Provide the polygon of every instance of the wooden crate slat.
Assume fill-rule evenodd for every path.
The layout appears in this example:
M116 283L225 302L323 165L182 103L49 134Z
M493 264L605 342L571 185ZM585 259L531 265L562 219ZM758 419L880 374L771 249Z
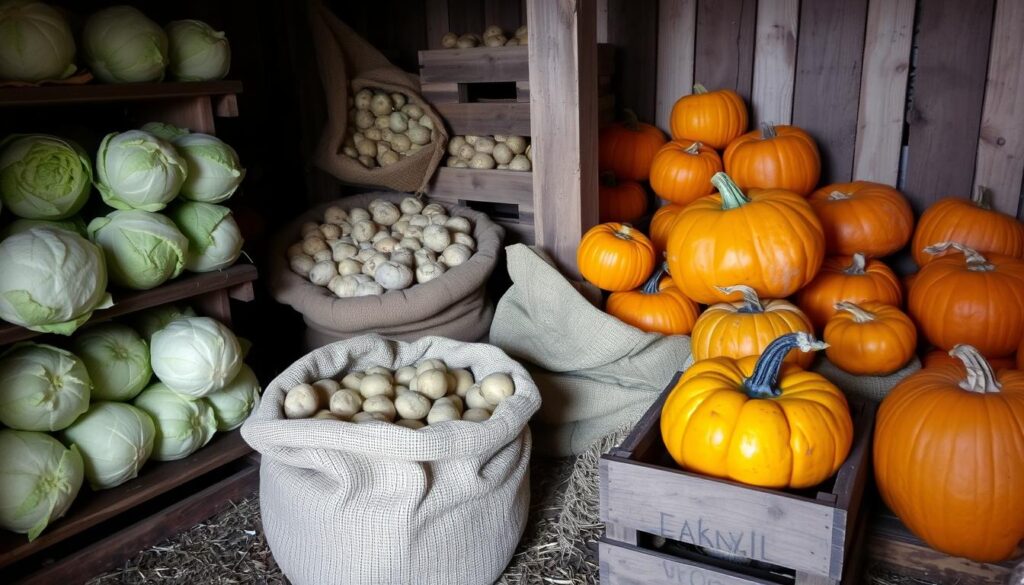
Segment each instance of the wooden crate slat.
M453 82L435 82L431 83L421 83L420 94L429 102L433 105L444 103L459 103L465 101L465 92L460 84Z
M627 0L608 0L608 13L609 43L616 46L616 68L618 83L616 96L621 108L632 109L643 122L653 122L655 118L655 101L657 46L657 2L652 1L638 2Z
M441 40L444 34L448 32L452 32L449 23L448 0L424 0L426 13L426 22L427 46L431 49L442 49Z
M131 113L131 117L138 120L157 120L197 132L216 135L213 105L209 96L196 96L172 100L150 101L137 104L132 104L127 108Z
M529 47L523 46L481 47L465 49L449 49L422 51L419 54L421 83L442 83L447 82L468 83L529 81L528 54Z
M533 174L529 172L502 170L481 170L440 167L429 186L430 197L454 201L462 200L513 204L519 206L520 211L532 213L534 209L533 190Z
M756 51L754 59L753 85L751 103L754 124L769 122L777 124L789 124L792 118L793 96L796 61L796 52L799 21L799 0L762 0L758 6L756 24Z
M728 585L774 585L774 582L751 577L695 561L686 560L662 553L612 541L601 539L598 543L598 551L602 585L629 585L642 583L652 585L703 584Z
M597 39L598 43L608 43L609 29L609 0L596 0L597 20Z
M697 0L661 0L659 4L658 23L658 36L656 110L655 123L663 131L670 135L669 119L673 105L680 97L691 93L693 84Z
M858 126L854 158L853 179L879 182L896 186L898 178L906 103L907 79L909 72L915 5L915 0L872 0L869 2L859 103Z
M531 135L530 116L530 104L513 102L497 103L484 103L435 104L435 108L445 120L455 135L508 134L527 136Z
M933 0L921 4L918 20L919 26L917 55L912 109L908 115L910 127L905 189L917 213L939 198L951 195L970 197L973 182L992 23L994 0L979 0L971 4L970 10L965 10L963 4L954 0Z
M521 6L519 2L504 0L484 0L484 20L485 26L497 25L502 28L506 36L511 38L518 27L525 23L525 19L521 12ZM482 30L477 34L482 34Z
M818 142L822 160L822 183L847 182L851 180L857 129L858 97L864 45L865 23L867 15L867 0L820 0L802 3L797 64L793 103L793 123L809 132Z
M478 35L482 35L486 26L484 19L484 12L482 3L478 0L448 0L448 6L449 26L450 30L458 35L469 33L473 33Z
M1020 202L1022 175L1024 171L1024 58L1024 2L1000 1L996 7L978 150L974 186L986 186L991 192L993 206L1000 211L1017 216Z
M506 240L510 242L521 243L531 245L535 244L535 226L531 223L517 223L501 221L497 222L506 230Z
M694 82L701 83L711 90L724 88L736 90L749 104L751 99L753 72L755 28L757 8L757 0L698 0Z
M234 80L220 80L205 82L161 82L120 84L48 85L36 87L14 87L0 88L0 107L126 102L133 102L155 100L170 100L184 98L242 93L242 82Z

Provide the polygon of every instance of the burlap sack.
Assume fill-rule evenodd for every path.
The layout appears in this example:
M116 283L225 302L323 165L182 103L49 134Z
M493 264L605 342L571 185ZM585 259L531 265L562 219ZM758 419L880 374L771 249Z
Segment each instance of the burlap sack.
M484 214L461 206L443 204L452 214L467 217L473 224L477 249L469 261L448 271L441 278L400 291L390 291L380 296L339 299L325 287L314 285L290 269L286 255L288 246L301 240L300 226L307 221L323 222L323 210L332 205L338 205L347 210L356 207L366 207L373 199L382 198L398 203L404 195L392 193L376 192L346 198L316 207L290 223L276 235L272 243L269 264L269 288L276 301L291 306L302 315L307 325L306 348L311 349L339 340L373 332L397 340L411 341L430 334L466 341L479 341L487 335L494 309L486 293L486 284L497 262L504 231Z
M364 336L318 349L300 359L269 384L259 407L241 428L244 439L262 455L260 497L263 526L273 555L287 577L296 585L489 584L496 580L510 560L524 528L529 505L529 466L531 438L527 422L540 406L539 391L524 368L495 347L430 337L408 345L374 336ZM477 379L497 371L511 374L517 389L485 422L452 421L414 431L382 421L358 424L327 420L284 420L281 408L286 390L299 383L337 376L342 372L380 366L396 369L429 358L441 358L449 367L469 368Z
M911 374L921 369L921 363L916 357L900 370L887 376L863 376L847 373L822 356L818 358L812 369L826 378L846 393L876 402L880 402L891 390L898 383Z
M490 332L490 342L526 363L543 396L543 404L533 427L539 453L553 457L580 453L595 441L624 426L634 424L657 398L676 373L688 367L692 361L689 337L646 333L624 323L593 306L537 251L521 244L506 247L508 271L514 284L498 302Z
M327 121L315 154L315 164L344 182L411 192L424 192L427 184L444 156L448 137L443 120L437 113L419 94L420 87L418 77L406 73L393 65L376 49L341 21L318 0L314 0L310 6L310 24L320 76L326 99ZM420 106L434 124L431 142L415 153L387 167L368 169L357 160L344 155L342 151L348 120L348 97L363 88L377 89L405 94L409 103Z

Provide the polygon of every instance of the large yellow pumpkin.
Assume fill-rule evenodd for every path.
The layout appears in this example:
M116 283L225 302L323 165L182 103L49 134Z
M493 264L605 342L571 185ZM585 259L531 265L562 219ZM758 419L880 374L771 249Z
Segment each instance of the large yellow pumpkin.
M808 352L825 346L806 333L790 333L772 342L761 356L740 359L720 358L698 361L685 372L667 398L661 413L661 432L666 448L676 462L685 469L767 488L805 488L817 485L833 475L845 461L852 443L853 424L843 392L820 375L783 362L785 355L795 347Z

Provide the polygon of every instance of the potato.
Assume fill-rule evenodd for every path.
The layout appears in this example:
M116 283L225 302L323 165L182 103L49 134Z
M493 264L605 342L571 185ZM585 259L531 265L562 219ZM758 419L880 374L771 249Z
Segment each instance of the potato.
M461 415L455 407L449 404L441 404L431 408L427 416L427 423L430 425L436 424L447 421L457 420L461 420Z
M377 421L384 422L392 422L384 413L378 412L367 412L363 411L356 414L351 418L351 422L358 423L365 423Z
M357 391L346 388L340 390L332 395L329 404L330 411L335 414L346 419L350 418L359 412L362 408L363 398Z
M480 383L480 390L481 394L486 401L493 406L496 406L508 397L512 396L515 390L513 379L508 374L502 373L494 373L485 377Z
M398 415L403 419L416 420L424 419L431 409L431 401L425 396L417 392L408 391L396 397L394 405Z
M397 384L406 385L417 375L416 368L413 366L405 366L398 369L394 374L394 379Z
M320 410L311 418L321 420L330 420L341 421L345 419L333 413L328 410Z
M416 364L416 371L417 375L433 369L438 369L446 372L447 370L446 364L441 359L430 358L421 361Z
M376 396L394 397L394 392L393 383L389 376L387 377L381 374L366 374L362 379L359 386L359 391L364 399Z
M408 428L412 430L417 430L428 426L420 420L413 420L401 419L394 422L394 424Z
M320 408L319 395L315 388L309 384L300 384L290 388L286 395L283 406L285 417L290 419L307 418L313 416Z
M465 397L466 393L475 382L472 373L465 369L459 368L450 370L450 373L456 378L455 394L460 397Z
M332 379L322 379L313 383L312 386L317 390L320 404L325 405L329 404L331 396L341 389L340 383Z
M482 422L487 420L491 417L491 412L485 409L479 408L471 408L464 411L462 415L462 420L477 422Z
M342 387L358 391L362 380L364 376L364 374L360 372L350 372L342 378L341 383Z
M431 369L423 372L416 377L416 391L431 399L437 399L446 395L448 384L445 371L440 369Z
M390 397L383 395L376 395L365 399L362 405L364 413L379 413L385 416L388 422L393 421L396 415L396 408Z

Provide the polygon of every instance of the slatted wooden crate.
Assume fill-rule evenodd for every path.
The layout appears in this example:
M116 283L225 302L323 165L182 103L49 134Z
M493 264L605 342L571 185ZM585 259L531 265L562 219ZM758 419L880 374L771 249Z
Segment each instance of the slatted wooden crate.
M799 585L854 583L852 566L856 564L867 516L862 506L870 469L870 442L874 420L874 404L850 401L855 428L854 444L849 457L834 478L816 489L797 492L763 489L680 470L665 450L660 434L660 412L667 395L675 385L675 379L621 445L603 457L600 463L600 514L608 529L599 544L601 582L611 585L638 583L661 585L684 583L762 584L789 582ZM707 554L707 548L733 558L725 560L721 554Z

